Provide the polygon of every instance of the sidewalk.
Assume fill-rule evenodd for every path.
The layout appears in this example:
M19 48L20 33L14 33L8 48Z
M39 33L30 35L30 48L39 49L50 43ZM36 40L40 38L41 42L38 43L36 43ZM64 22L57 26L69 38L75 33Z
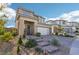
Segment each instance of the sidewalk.
M79 55L79 38L78 36L76 40L74 40L74 42L72 44L70 51L70 55Z

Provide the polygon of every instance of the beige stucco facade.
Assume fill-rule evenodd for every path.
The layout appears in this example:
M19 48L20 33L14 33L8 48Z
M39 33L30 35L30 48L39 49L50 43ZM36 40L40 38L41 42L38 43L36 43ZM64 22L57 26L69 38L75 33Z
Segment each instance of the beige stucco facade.
M44 18L33 13L33 12L23 9L19 9L17 10L16 23L16 27L18 31L20 37L21 34L21 36L26 35L35 35L37 32L37 28L40 27L44 28L48 28L50 33L48 34L51 34L51 29L52 29L50 25L44 23ZM27 15L21 15L23 14L29 14Z
M19 19L19 20L16 21L16 25L18 30L19 35L23 36L22 35L24 34L24 30L28 28L26 27L29 26L31 27L30 31L31 30L33 35L34 34L36 33L36 29L37 21L26 17L22 17L22 15ZM27 32L27 31L26 30L26 32ZM26 33L25 32L25 34L26 34Z

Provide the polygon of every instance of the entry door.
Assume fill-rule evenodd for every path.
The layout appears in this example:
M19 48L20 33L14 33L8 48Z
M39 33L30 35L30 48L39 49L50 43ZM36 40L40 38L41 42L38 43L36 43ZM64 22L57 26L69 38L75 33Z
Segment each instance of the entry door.
M27 35L31 35L31 26L29 25L27 25Z

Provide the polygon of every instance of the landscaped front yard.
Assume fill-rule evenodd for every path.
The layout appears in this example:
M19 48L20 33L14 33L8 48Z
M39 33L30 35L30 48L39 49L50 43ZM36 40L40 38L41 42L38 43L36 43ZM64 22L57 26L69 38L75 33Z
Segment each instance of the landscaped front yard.
M26 55L31 55L29 54L34 55L57 55L57 54L59 55L63 54L61 55L69 54L70 47L72 43L75 38L76 37L68 36L70 35L66 36L68 35L64 36L53 35L49 35L41 36L40 32L39 34L38 32L36 36L25 36L24 38L20 36L21 37L17 38L17 31L18 30L14 29L10 31L9 29L9 31L5 29L4 24L6 23L2 20L1 19L0 30L0 54L8 55L7 54L13 55L14 53L14 55L17 54L21 55L25 54Z
M34 54L35 56L37 54L45 55L45 54L47 55L50 54L50 55L68 55L69 53L70 48L73 41L77 38L74 37L73 39L72 37L55 36L55 35L41 36L41 37L37 37L37 36L25 36L27 37L26 39L23 39L24 42L27 41L27 38L29 40L30 39L31 40L32 39L32 40L35 40L37 42L37 45L33 47L30 47L30 48L28 46L24 48L23 53L22 54ZM40 53L38 53L35 50L37 48L38 51L40 50ZM29 45L32 45L33 46L33 45L32 45L33 43L30 42ZM24 50L26 51L25 53ZM21 49L22 50L22 49ZM29 51L29 52L28 51ZM28 53L27 52L28 52Z

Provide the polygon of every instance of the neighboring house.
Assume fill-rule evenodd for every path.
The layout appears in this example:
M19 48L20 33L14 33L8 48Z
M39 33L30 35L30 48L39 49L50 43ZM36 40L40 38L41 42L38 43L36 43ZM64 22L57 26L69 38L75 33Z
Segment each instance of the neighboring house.
M70 33L74 33L75 31L79 31L79 23L77 22L69 22L65 20L49 20L45 22L48 24L52 24L53 28L52 31L53 29L52 33L57 32L58 32L58 29L56 29L57 26L61 26L62 27L64 32Z
M55 20L55 22L56 24L61 26L65 25L67 21L63 20Z
M40 34L43 35L47 35L51 34L51 25L46 24L44 20L46 19L41 16L37 15L33 12L26 9L20 8L17 9L16 20L16 27L18 31L20 37L21 34L21 36L26 35L34 35L38 32L42 33Z
M68 29L66 32L68 32L73 33L77 31L77 26L78 28L79 24L78 22L67 22L65 26L65 30Z
M56 25L56 22L52 20L48 20L47 22L46 20L46 24L55 25Z
M64 25L65 25L67 21L63 20L49 20L45 22L47 23L45 24L51 24L52 26L52 33L54 33L63 31L64 27ZM60 30L61 30L62 31L60 31Z
M59 26L65 25L67 21L63 20L49 20L45 22L47 23L45 24L57 25L61 25Z

